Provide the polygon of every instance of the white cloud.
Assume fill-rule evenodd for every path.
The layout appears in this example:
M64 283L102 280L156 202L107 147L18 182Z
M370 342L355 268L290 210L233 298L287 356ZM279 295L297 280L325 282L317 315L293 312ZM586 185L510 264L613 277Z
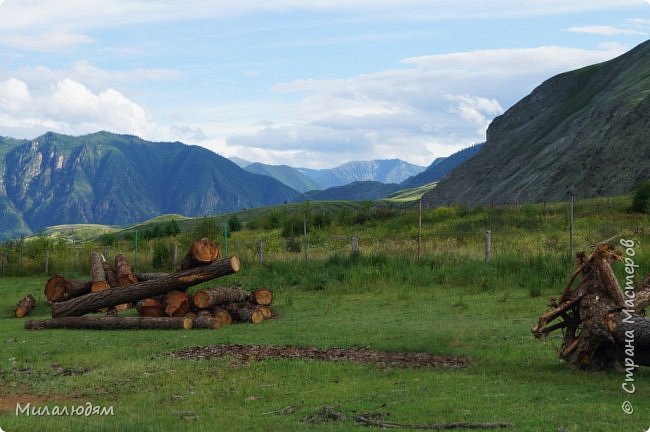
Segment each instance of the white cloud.
M14 78L10 78L4 81L0 81L0 106L9 112L16 112L28 107L31 99L31 96L27 85L24 81Z
M529 1L513 0L501 0L497 2L487 2L483 0L468 0L461 2L453 0L404 0L397 2L393 0L278 0L271 2L263 2L256 0L188 0L181 2L170 0L153 1L139 0L132 1L122 0L13 0L4 4L0 16L0 45L29 50L52 50L91 42L92 38L86 34L95 30L156 23L226 18L238 15L257 13L295 11L320 12L363 12L357 19L409 19L416 20L475 19L501 17L546 15L583 12L639 6L641 0L576 0L569 2L562 0Z
M88 44L92 42L92 38L86 35L78 33L74 33L61 30L49 30L42 33L34 34L21 34L3 33L0 29L0 45L21 50L49 52L56 51L74 45Z
M620 28L612 26L605 25L599 26L593 25L595 26L584 26L570 27L566 30L569 32L584 33L602 35L607 36L630 35L645 35L648 33L643 31L632 29L628 29Z
M37 94L32 94L27 84L23 81L12 78L0 83L0 125L3 129L18 132L19 136L32 137L47 130L76 134L86 133L98 130L107 130L124 133L130 133L146 137L156 136L157 127L147 114L144 108L127 98L119 92L110 88L98 93L94 93L84 85L69 78L64 79L53 84L48 91Z
M273 88L276 92L301 97L297 103L283 105L279 111L291 113L290 120L230 136L227 141L229 145L255 152L270 161L287 156L286 151L293 151L292 157L321 154L315 158L342 162L351 158L398 157L426 165L436 156L446 156L464 147L484 140L486 130L491 120L531 91L544 80L556 74L613 58L625 51L618 44L608 44L597 50L589 50L550 46L536 48L483 50L407 58L403 60L404 67L341 79L323 80L304 79L276 84Z

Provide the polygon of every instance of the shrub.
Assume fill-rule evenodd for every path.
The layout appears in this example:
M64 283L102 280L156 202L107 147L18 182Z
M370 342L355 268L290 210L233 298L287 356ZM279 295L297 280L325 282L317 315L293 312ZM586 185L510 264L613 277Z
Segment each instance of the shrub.
M650 214L650 180L647 180L641 184L634 194L632 204L629 210L632 212L641 213L646 213Z

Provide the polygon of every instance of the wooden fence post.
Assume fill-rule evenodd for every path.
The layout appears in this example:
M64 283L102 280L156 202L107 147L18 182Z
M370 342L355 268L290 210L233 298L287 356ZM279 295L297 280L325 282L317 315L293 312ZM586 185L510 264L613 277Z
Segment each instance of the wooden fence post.
M263 264L264 262L264 256L263 247L264 243L263 240L259 239L257 247L258 261L259 264Z
M487 264L489 261L491 257L491 230L487 230L486 232L485 239L485 263Z
M417 259L419 262L421 258L421 254L422 232L422 201L421 197L418 201L419 214L418 215L418 236L417 255Z
M357 235L353 235L352 238L351 242L352 248L352 253L358 253L359 251L359 239Z
M49 251L46 250L45 253L45 275L49 275Z
M569 235L569 241L570 257L573 257L573 248L574 226L574 203L575 195L572 193L570 193L571 200L570 203L570 212Z

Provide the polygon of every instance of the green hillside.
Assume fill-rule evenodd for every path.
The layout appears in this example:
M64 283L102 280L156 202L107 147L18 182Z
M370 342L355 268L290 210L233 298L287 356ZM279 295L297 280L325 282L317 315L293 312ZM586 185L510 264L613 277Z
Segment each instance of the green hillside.
M491 123L487 131L487 141L478 154L460 166L441 182L436 189L424 197L429 205L451 204L480 205L502 203L554 201L565 200L571 193L581 198L622 194L630 191L650 176L650 41L612 60L555 76L549 79Z
M94 134L78 137L49 133L30 141L3 140L0 153L0 239L12 238L22 232L39 231L48 226L75 223L93 223L111 225L125 225L167 213L175 213L196 216L224 212L285 202L297 196L298 192L271 178L245 171L232 162L204 148L180 143L150 142L131 136L100 132Z

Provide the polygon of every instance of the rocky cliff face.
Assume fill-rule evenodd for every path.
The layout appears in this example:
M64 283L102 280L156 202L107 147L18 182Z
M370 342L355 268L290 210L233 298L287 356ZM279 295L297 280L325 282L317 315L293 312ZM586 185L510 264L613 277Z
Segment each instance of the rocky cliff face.
M650 78L650 42L646 42L633 50L613 60L555 76L543 83L530 94L492 122L488 129L486 143L478 154L458 167L431 192L424 197L424 202L430 205L450 204L479 205L502 203L566 200L568 193L574 193L579 197L589 197L627 193L650 176Z

